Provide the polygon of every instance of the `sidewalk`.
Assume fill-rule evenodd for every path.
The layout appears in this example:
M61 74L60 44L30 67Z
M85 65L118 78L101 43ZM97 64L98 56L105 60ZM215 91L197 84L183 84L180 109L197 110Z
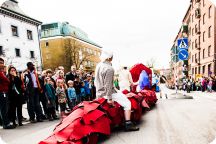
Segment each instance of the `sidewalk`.
M195 97L203 97L216 100L216 92L211 92L213 93L208 92L196 91L192 91L189 93L182 91L177 91L180 93Z

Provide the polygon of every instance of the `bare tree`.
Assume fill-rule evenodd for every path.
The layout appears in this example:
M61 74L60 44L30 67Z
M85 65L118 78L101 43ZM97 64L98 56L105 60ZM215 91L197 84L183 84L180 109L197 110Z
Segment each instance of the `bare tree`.
M80 43L82 42L76 41L78 40L68 38L67 40L66 38L65 45L65 57L66 65L68 68L72 65L76 66L77 69L79 69L81 65L83 65L84 61L85 62L91 61L90 60L93 55L93 51L92 53L90 50L91 49L85 48L83 44Z

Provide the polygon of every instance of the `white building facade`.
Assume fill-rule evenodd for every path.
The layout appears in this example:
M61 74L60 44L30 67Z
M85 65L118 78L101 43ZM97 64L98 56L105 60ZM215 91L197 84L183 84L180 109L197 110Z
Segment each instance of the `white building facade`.
M22 71L26 69L26 63L30 61L34 63L39 71L42 67L42 62L40 48L39 34L38 30L38 26L42 24L41 22L30 17L24 14L20 8L19 9L18 2L15 0L8 0L4 2L0 8L0 56L4 58L6 61L6 65L10 65L11 64L17 68L17 70Z

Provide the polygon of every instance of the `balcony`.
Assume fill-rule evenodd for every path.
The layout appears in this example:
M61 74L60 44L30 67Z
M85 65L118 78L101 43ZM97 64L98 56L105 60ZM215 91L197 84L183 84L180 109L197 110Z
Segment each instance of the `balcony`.
M197 8L195 11L195 16L196 18L200 18L201 16L201 12L200 8Z

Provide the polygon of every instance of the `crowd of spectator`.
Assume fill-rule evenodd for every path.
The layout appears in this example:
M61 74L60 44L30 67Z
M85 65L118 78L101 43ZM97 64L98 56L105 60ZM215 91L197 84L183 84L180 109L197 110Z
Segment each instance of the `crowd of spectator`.
M177 83L177 85L178 89L190 92L191 91L195 91L210 92L210 93L214 91L216 91L216 79L213 77L204 77L204 76L196 80L192 79L184 79L183 78L182 83L175 82Z
M74 106L85 100L86 101L93 100L96 96L96 92L94 84L94 72L86 72L82 70L77 70L75 66L71 66L71 71L65 74L64 67L60 65L54 72L50 69L45 70L40 73L37 72L33 63L28 61L27 65L27 69L21 73L17 71L14 66L4 66L4 60L0 58L0 125L2 125L4 129L12 129L18 126L16 125L22 126L24 121L28 118L24 118L22 112L24 104L27 104L27 109L30 123L42 122L46 120L52 121L61 118L63 118L70 113Z

